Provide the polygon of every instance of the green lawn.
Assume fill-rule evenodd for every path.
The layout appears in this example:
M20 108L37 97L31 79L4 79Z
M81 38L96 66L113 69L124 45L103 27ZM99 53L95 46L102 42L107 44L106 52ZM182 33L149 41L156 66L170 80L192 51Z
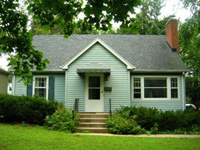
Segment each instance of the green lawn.
M8 125L0 124L0 150L191 150L200 150L200 138L188 139L163 138L145 138L127 137L89 136L84 136L70 134L62 132L53 131L49 131L42 127L30 127L32 126L25 127L17 125Z

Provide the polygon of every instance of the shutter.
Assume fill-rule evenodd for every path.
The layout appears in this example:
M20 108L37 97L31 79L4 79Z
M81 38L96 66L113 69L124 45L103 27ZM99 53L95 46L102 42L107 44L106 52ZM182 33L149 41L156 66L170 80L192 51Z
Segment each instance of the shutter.
M50 100L54 99L54 76L50 76L49 79L49 92L48 99Z
M33 86L32 88L33 84L33 80L30 80L32 81L28 84L30 85L27 85L27 96L32 96L32 90ZM28 77L26 78L33 78L30 76Z

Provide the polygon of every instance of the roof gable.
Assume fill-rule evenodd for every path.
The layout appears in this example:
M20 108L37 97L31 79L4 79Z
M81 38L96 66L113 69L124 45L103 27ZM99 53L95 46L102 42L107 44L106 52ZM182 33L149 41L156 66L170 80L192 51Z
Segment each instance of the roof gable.
M97 37L96 39L95 39L90 43L82 50L76 55L73 57L63 65L60 67L63 69L68 69L68 66L82 55L91 48L94 44L98 43L102 45L102 46L116 57L127 66L127 69L134 69L135 67L124 58L113 49L102 40L101 39Z

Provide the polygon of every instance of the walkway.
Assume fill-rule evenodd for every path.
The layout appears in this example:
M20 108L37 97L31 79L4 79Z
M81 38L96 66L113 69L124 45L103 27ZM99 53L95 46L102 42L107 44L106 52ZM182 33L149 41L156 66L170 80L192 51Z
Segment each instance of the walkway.
M98 136L109 136L124 137L138 137L153 138L200 138L200 137L199 133L198 135L196 135L192 134L194 135L179 134L160 134L144 135L118 135L114 134L100 133L74 133L74 135L83 135Z

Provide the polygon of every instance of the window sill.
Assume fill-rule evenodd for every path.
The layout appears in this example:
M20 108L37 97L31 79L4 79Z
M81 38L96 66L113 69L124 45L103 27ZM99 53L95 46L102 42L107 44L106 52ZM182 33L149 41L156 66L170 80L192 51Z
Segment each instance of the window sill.
M180 101L180 99L132 99L132 101Z

